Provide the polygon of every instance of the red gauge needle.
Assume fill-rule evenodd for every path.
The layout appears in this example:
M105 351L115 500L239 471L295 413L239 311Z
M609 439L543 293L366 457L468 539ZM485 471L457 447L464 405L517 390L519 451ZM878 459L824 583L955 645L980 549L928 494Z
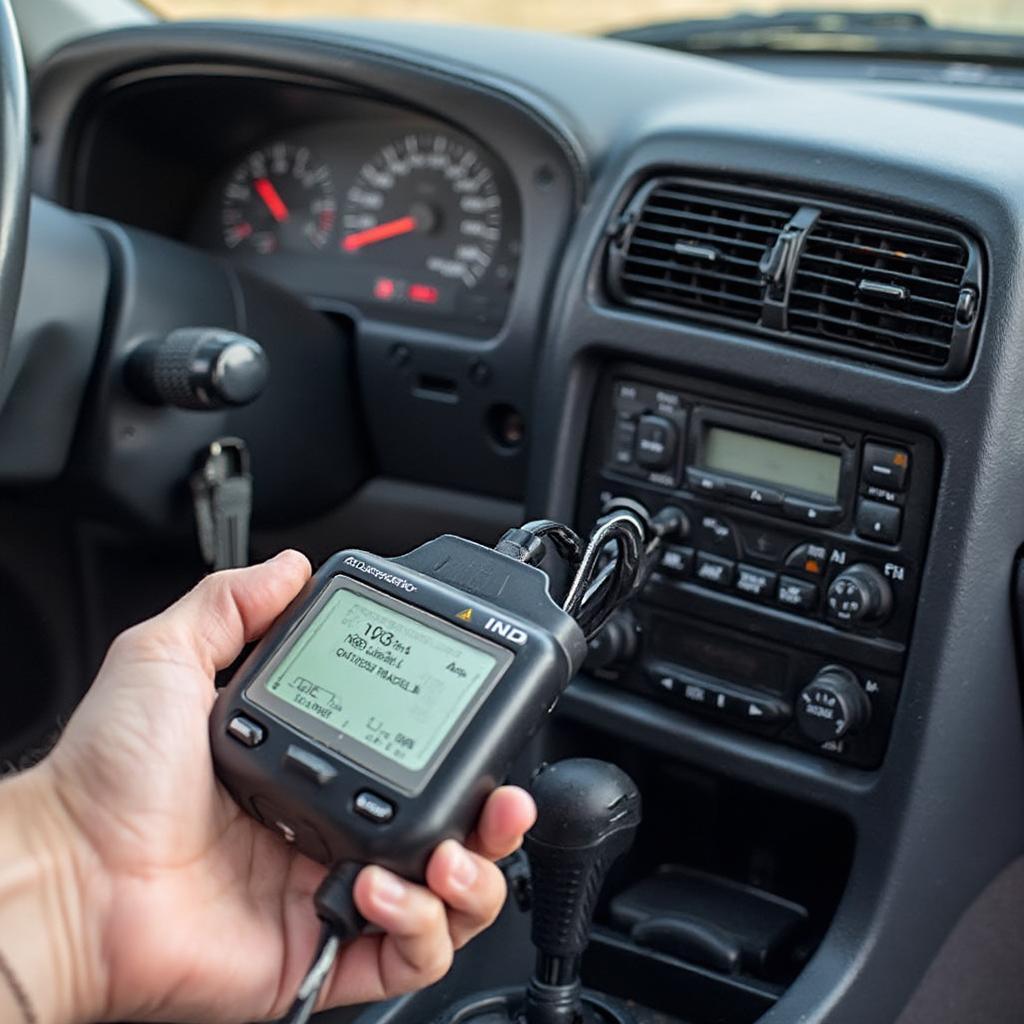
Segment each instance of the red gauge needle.
M287 220L289 213L288 209L274 185L268 178L258 178L253 181L254 188L276 221L281 222Z
M342 247L345 251L353 252L365 246L415 231L419 225L417 218L411 215L407 215L346 236L342 241Z

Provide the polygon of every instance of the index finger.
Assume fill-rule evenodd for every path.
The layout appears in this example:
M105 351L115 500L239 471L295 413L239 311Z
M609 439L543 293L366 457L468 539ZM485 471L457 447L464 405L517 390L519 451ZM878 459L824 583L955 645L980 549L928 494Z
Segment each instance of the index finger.
M536 818L536 808L532 798L525 790L515 786L501 786L491 794L484 806L476 830L466 842L467 848L493 861L499 860L516 851L521 845L523 836L534 825Z
M265 562L245 568L216 572L206 577L168 609L128 631L137 642L197 664L209 676L232 663L247 642L261 635L297 594L310 577L311 568L307 558L297 551L287 550Z

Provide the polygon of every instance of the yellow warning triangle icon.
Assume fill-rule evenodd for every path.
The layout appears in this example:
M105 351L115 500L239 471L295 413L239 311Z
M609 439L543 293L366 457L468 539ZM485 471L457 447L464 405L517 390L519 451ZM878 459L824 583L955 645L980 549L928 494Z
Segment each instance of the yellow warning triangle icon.
M472 608L467 608L460 612L455 616L460 620L468 622L471 621L473 612Z

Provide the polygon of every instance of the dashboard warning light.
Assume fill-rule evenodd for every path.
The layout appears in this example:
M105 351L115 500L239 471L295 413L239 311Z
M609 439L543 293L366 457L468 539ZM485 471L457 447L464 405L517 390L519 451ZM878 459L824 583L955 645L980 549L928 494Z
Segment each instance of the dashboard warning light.
M411 284L408 289L408 297L411 301L426 304L437 304L439 297L439 293L437 288L433 286L424 284Z
M373 287L373 294L376 299L381 300L389 300L394 297L396 290L395 282L391 278L381 277L376 280Z

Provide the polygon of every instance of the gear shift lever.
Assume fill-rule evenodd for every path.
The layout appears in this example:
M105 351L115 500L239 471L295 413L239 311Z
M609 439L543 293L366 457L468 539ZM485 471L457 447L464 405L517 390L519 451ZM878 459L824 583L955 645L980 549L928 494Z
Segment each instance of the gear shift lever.
M526 993L525 1024L575 1024L595 1018L581 1001L580 959L589 941L591 922L599 892L612 864L630 848L641 819L640 793L631 778L612 764L583 758L563 761L546 767L536 777L531 790L538 809L538 821L524 841L531 868L533 903L532 940L537 949L536 967Z

